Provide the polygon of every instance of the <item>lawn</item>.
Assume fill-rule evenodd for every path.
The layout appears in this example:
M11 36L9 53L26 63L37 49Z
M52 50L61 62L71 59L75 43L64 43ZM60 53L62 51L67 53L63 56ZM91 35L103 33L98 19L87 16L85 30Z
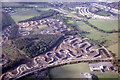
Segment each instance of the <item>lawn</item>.
M51 79L52 78L81 78L80 73L85 72L90 72L88 63L79 63L77 64L71 64L58 67L50 69L49 73L50 72Z
M107 31L118 30L118 20L111 20L97 19L90 19L89 22L94 25L100 29L105 30L103 31Z
M40 13L35 10L31 9L25 11L21 11L13 15L10 16L14 19L15 23L16 22L27 19L31 18L35 16L40 16Z

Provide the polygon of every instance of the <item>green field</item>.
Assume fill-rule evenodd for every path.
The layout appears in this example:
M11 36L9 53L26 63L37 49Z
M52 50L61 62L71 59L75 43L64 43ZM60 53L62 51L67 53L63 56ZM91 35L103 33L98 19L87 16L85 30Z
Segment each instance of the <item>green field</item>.
M86 31L91 33L86 35L85 36L95 40L107 40L105 39L111 40L111 38L113 38L115 39L111 41L113 41L117 39L117 34L116 33L110 34L101 32L95 29L80 21L81 22L77 22L77 24L80 30Z
M108 50L110 50L115 53L116 53L117 57L118 55L118 50L119 52L118 43L115 43L115 44L108 47Z
M118 78L118 74L110 73L104 73L102 74L97 74L97 77L101 80L104 78L114 78ZM112 79L110 79L110 80L111 80Z
M100 11L95 14L103 16L111 15L111 13L104 11Z
M50 69L50 74L51 78L81 78L80 73L85 72L90 72L88 63L79 63L77 64L71 64L58 67L56 67L52 69Z
M111 33L113 34L105 33L101 32L95 29L80 21L78 22L77 23L77 24L80 30L86 31L91 33L90 34L86 34L83 36L89 37L87 38L92 39L100 43L104 41L107 41L103 44L101 45L104 45L107 49L107 46L109 50L116 54L118 54L118 52L117 47L118 49L118 46L114 44L113 43L118 42L118 33ZM112 46L115 46L111 48L113 49L110 48L112 47L108 47L112 44ZM117 50L117 51L116 51L116 50Z
M2 47L3 49L2 48L3 51L9 59L14 60L17 58L18 54L11 46L7 45L6 45Z
M97 19L90 19L89 22L94 25L100 29L105 30L103 31L107 31L118 30L118 21L116 20L111 20Z
M15 22L16 22L27 19L31 18L35 16L40 16L40 13L35 10L31 9L26 11L20 12L19 12L11 16Z
M12 61L16 60L16 58L17 60L19 55L19 58L23 58L23 54L26 54L24 53L21 54L18 49L14 48L10 40L6 43L8 44L4 44L2 47L2 48L3 55L4 53L6 57Z

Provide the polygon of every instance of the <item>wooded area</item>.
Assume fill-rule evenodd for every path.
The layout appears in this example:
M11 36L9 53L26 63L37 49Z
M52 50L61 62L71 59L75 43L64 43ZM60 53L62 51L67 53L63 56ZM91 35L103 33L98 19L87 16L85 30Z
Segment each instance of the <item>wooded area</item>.
M41 34L37 35L33 35L19 38L15 40L14 41L15 46L19 49L24 51L26 56L28 56L32 58L41 54L42 54L47 51L54 47L54 46L59 40L62 36L63 35L53 34Z

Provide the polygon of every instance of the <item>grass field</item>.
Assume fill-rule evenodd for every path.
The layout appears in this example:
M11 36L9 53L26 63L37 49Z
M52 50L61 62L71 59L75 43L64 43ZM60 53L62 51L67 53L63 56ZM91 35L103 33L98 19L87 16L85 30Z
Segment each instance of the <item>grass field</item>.
M3 46L3 52L5 52L7 56L8 57L12 60L14 60L17 56L18 55L14 49L7 45L8 46Z
M90 19L89 22L94 25L100 29L105 30L103 31L107 31L118 30L118 21L116 20L111 20L97 19Z
M118 78L118 74L110 73L106 73L102 74L97 74L97 75L99 79L100 80L104 79L102 78ZM110 80L111 80L112 79L110 79Z
M12 61L16 60L18 57L18 55L20 59L22 56L21 57L21 53L19 53L17 49L12 47L13 46L9 43L2 46L2 48L3 53L8 57L6 58L8 58ZM10 41L9 40L9 42L10 42Z
M111 15L111 13L104 11L100 11L95 14L103 16Z
M110 34L101 32L97 30L95 30L95 29L80 21L78 22L77 23L78 27L79 25L79 29L85 31L90 32L90 34L85 34L84 36L88 37L89 38L97 41L101 43L101 42L106 41L103 45L107 47L108 47L109 50L116 54L118 54L118 52L117 48L119 47L115 44L112 43L118 42L118 35L119 34L115 33ZM112 45L110 48L109 46L112 44ZM113 46L113 47L112 48L112 46ZM116 51L116 50L117 50L117 51Z
M118 43L115 43L115 44L108 47L108 50L110 50L115 53L116 53L117 57L118 55L118 49L119 51Z
M80 73L85 72L90 72L88 63L80 63L76 64L71 64L58 67L51 69L50 70L50 76L53 78L81 78Z
M19 12L11 16L15 22L16 22L27 19L31 18L35 16L40 16L40 13L35 10L31 9L30 10L24 11Z

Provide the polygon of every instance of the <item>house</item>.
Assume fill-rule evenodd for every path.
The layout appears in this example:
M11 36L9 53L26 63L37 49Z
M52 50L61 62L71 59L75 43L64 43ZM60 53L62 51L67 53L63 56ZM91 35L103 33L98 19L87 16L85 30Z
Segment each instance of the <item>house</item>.
M92 71L97 71L106 72L110 70L111 68L114 69L112 63L110 62L98 62L100 63L95 63L89 64L91 72Z

